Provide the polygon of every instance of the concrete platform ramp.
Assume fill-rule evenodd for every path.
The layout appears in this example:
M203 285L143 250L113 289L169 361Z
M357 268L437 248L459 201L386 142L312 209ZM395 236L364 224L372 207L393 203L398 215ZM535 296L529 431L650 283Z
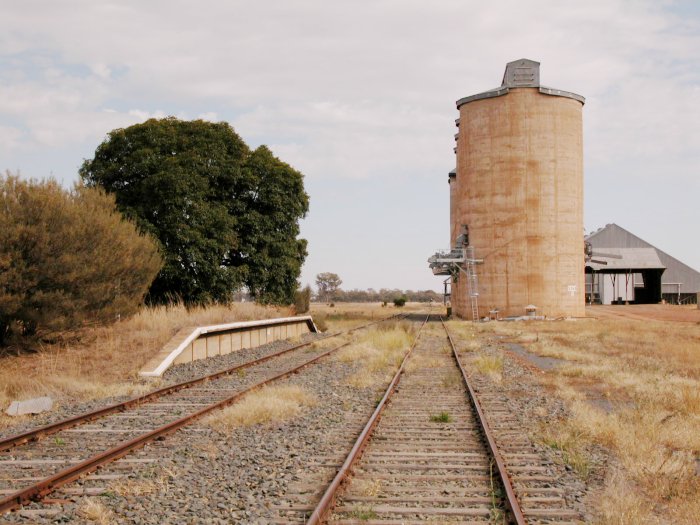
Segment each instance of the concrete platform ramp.
M196 360L259 346L274 341L302 335L311 332L319 332L310 316L291 317L239 322L208 326L183 328L141 369L140 375L146 377L160 377L171 365L190 362Z

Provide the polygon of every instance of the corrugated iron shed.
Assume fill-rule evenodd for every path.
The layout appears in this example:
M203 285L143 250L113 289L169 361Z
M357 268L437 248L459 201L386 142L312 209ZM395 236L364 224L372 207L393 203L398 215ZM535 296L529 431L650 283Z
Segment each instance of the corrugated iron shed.
M586 237L586 241L591 242L593 249L613 253L612 249L641 248L653 248L656 252L660 261L666 268L662 276L662 284L664 293L679 291L684 294L692 294L700 292L700 273L692 268L621 227L612 223L594 232ZM611 258L608 266L616 260Z

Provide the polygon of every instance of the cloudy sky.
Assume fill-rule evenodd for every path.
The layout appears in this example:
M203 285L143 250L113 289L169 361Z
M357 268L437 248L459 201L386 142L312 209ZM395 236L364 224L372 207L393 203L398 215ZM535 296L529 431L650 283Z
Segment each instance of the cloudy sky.
M303 172L312 207L302 227L311 249L301 280L311 284L319 271L337 272L347 288L441 288L440 279L431 275L424 260L437 249L448 247L448 171L454 167L455 100L499 85L506 62L520 58L540 60L542 84L584 94L585 224L587 232L613 221L699 270L700 173L700 1L599 0L586 1L354 0L197 1L0 0L0 169L19 170L24 177L54 177L68 184L77 179L77 169L112 129L167 115L229 122L251 147L266 143L281 158Z

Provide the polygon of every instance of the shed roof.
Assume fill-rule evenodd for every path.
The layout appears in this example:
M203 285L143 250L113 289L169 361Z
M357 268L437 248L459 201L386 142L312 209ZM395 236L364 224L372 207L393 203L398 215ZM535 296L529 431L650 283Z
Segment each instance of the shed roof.
M594 260L603 260L607 261L607 265L600 264L593 261L586 262L586 265L596 271L615 273L622 271L629 271L634 273L641 270L656 269L666 269L654 248L606 248L605 253L618 256L620 258L608 258L603 256L599 257L594 256Z

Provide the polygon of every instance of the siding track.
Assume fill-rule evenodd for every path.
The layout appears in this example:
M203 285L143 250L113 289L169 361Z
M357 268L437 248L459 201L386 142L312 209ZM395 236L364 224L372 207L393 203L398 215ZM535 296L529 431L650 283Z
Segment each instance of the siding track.
M207 376L170 386L136 398L11 437L0 441L0 493L0 514L20 507L27 502L43 498L60 487L140 448L147 443L158 439L187 425L212 411L233 403L247 393L268 383L294 373L343 347L348 343L327 350L311 347L318 339ZM347 331L331 334L322 339L344 335L396 317L366 324ZM157 459L130 459L136 463L155 461ZM102 489L95 486L92 491L98 494ZM99 480L101 476L92 476L93 480Z

